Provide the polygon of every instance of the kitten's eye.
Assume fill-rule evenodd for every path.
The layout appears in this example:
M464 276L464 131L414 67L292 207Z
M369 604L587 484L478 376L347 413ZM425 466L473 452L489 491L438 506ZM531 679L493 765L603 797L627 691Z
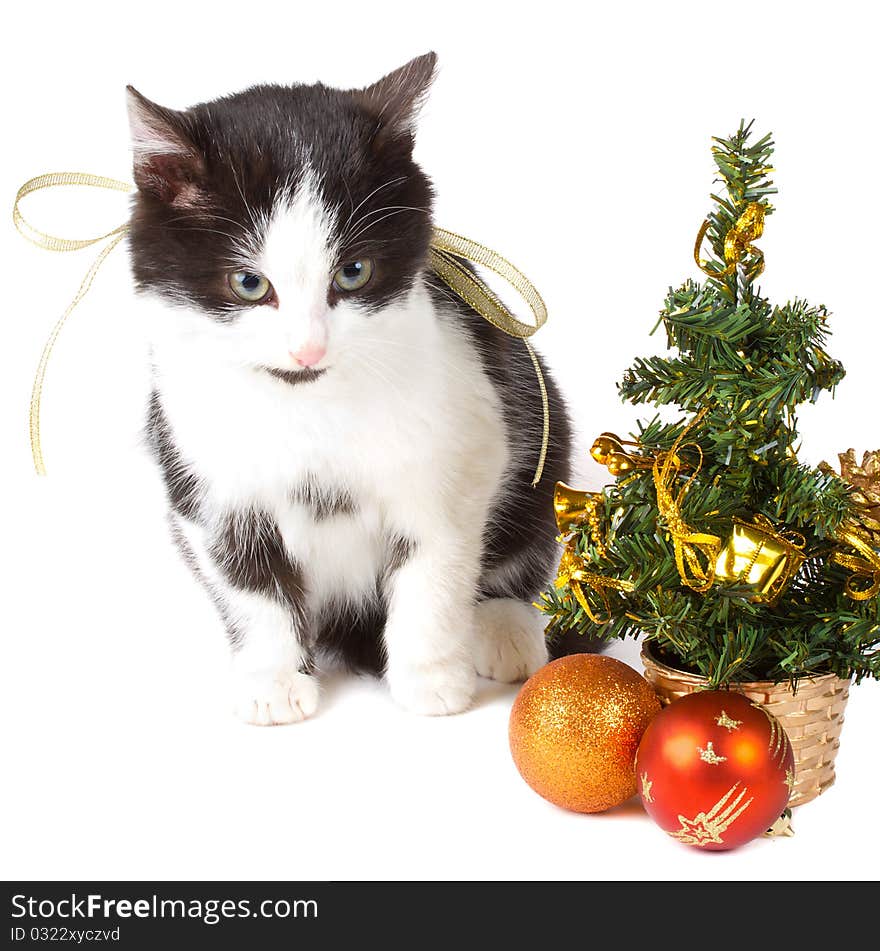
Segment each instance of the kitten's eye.
M364 287L371 279L373 272L373 265L370 259L366 258L342 266L335 273L333 277L333 286L338 290L345 292L355 291Z
M259 303L269 296L273 287L266 277L256 272L244 271L234 271L229 276L229 284L234 294L242 300L251 303Z

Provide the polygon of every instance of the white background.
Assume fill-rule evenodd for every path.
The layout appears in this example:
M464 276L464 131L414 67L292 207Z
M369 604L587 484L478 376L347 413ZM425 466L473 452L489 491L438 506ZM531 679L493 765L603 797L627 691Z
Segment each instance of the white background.
M44 432L50 477L41 481L31 474L25 421L30 381L44 337L77 285L92 253L54 256L25 245L7 224L2 230L5 293L0 400L3 457L2 816L1 874L8 878L398 878L607 879L870 878L876 876L879 688L868 682L853 691L833 790L795 813L796 838L758 842L730 854L701 854L667 839L633 802L606 816L577 816L551 807L522 784L509 756L506 729L515 688L484 683L475 710L451 719L418 719L395 709L381 683L339 676L329 680L318 717L302 725L267 730L241 726L228 713L224 690L225 648L219 621L166 540L161 487L136 443L146 384L143 342L127 318L130 289L124 252L115 253L58 345L46 394ZM81 169L123 178L129 175L123 84L178 108L261 81L362 85L431 47L440 53L441 73L423 116L417 154L438 185L438 221L502 251L526 270L547 298L552 319L537 340L564 384L585 442L602 429L628 431L638 415L617 401L615 383L632 358L663 346L648 335L667 287L695 274L690 252L711 188L710 136L732 132L743 115L777 136L778 213L766 223L764 288L778 302L797 295L833 309L833 351L850 370L836 397L802 412L803 458L814 463L848 447L878 448L877 161L877 34L870 3L724 4L454 3L152 3L21 5L5 14L0 195L9 207L18 184L43 170ZM61 212L34 198L27 210L42 222L82 236L125 218L124 198L95 196ZM581 485L599 485L602 472L583 464ZM626 643L612 652L637 664L637 647Z

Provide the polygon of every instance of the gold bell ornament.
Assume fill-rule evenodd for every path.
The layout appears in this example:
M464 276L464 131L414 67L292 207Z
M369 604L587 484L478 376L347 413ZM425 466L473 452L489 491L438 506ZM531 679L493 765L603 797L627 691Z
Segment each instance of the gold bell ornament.
M732 533L720 552L715 567L715 582L731 586L747 587L752 589L751 601L773 606L784 592L800 569L805 559L803 551L807 541L799 533L788 530L781 534L765 516L756 515L751 523L734 517Z
M603 493L578 490L562 482L557 482L554 494L554 509L557 527L561 535L567 535L584 526L589 528L590 536L601 556L605 557L606 551L601 529L602 521L600 510L604 502Z

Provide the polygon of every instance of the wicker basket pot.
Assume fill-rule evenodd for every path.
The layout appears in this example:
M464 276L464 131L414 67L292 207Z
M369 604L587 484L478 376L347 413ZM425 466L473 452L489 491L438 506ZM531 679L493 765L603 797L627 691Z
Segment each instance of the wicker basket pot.
M834 763L838 749L850 682L832 674L800 679L796 694L788 683L775 683L768 681L730 684L730 687L762 705L775 716L784 727L793 747L795 762L795 783L789 802L790 806L801 805L815 798L833 784L835 778ZM706 689L706 678L669 667L655 659L648 644L642 644L642 656L646 678L655 689L664 705L683 695Z

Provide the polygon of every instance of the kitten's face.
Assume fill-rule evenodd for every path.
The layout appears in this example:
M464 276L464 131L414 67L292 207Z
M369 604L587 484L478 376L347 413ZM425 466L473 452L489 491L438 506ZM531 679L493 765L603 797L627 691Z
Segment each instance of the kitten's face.
M412 159L414 113L432 78L436 58L428 53L365 90L343 91L320 86L259 87L181 112L163 109L130 90L130 107L137 186L130 232L134 276L140 289L156 293L175 306L175 316L232 361L265 370L293 382L313 379L376 340L375 313L407 294L426 259L431 233L431 184Z

